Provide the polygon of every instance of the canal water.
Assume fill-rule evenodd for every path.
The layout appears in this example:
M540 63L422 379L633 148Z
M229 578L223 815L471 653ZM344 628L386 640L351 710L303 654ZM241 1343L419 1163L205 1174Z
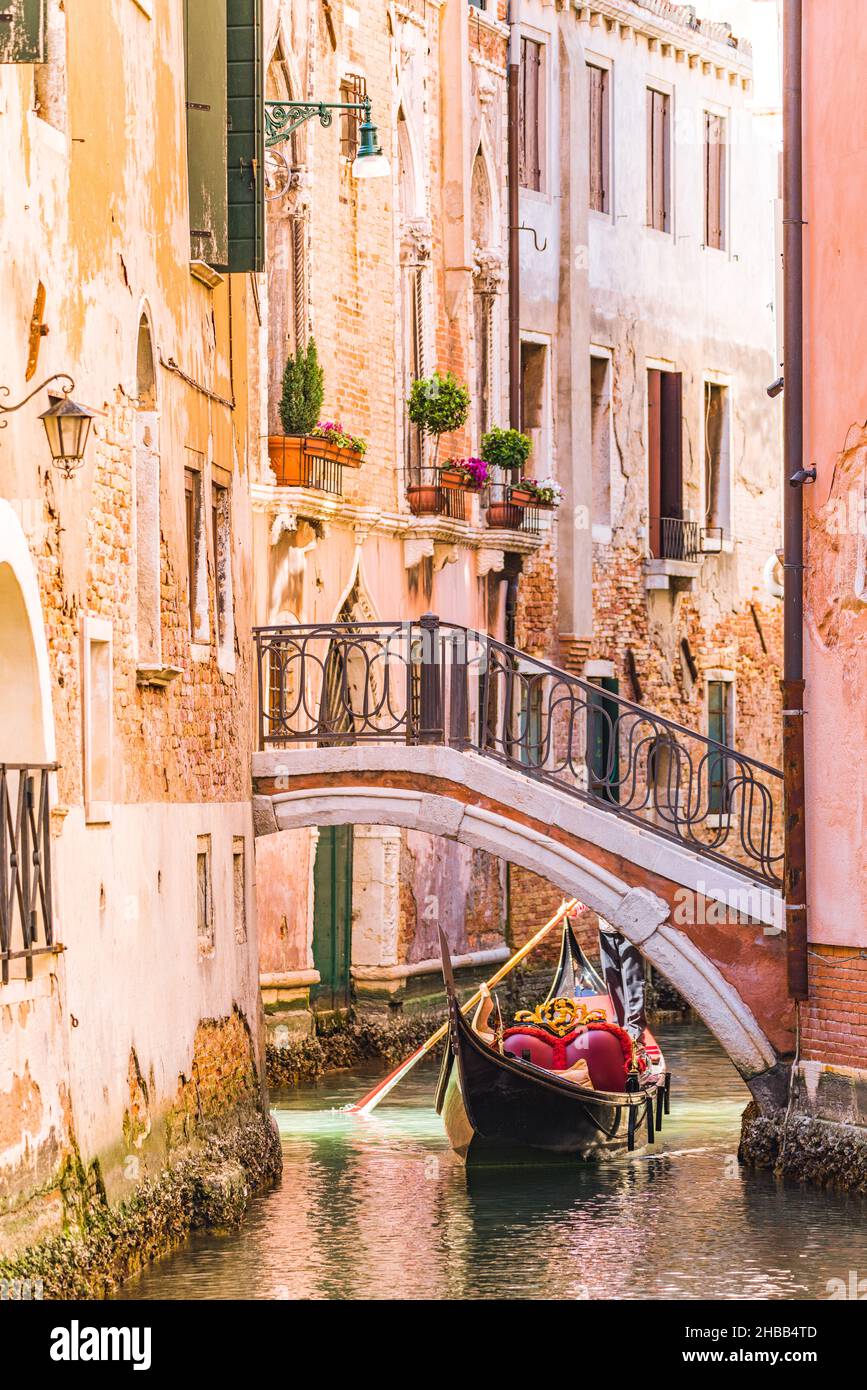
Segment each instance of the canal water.
M129 1299L493 1299L497 1298L636 1299L823 1299L867 1273L864 1200L801 1188L740 1170L736 1158L740 1115L749 1098L745 1087L711 1036L699 1025L675 1025L658 1030L674 1079L671 1114L654 1150L603 1164L469 1174L451 1153L431 1104L437 1070L418 1068L371 1117L359 1121L339 1109L365 1092L380 1073L370 1067L332 1076L316 1087L275 1097L274 1108L283 1140L284 1172L280 1187L252 1202L244 1227L230 1235L198 1234L181 1250L128 1283L117 1296Z

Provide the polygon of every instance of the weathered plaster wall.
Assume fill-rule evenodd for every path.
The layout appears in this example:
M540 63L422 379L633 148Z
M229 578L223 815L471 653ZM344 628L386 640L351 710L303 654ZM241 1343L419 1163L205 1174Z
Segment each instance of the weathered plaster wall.
M155 1164L165 1163L164 1117L177 1101L179 1083L194 1075L197 1032L206 1020L241 1018L247 1041L247 1080L259 1111L257 950L249 789L252 566L250 558L248 336L255 317L244 277L209 290L189 274L182 5L155 6L153 19L127 0L96 0L84 7L52 8L52 73L21 64L0 68L0 180L3 186L0 375L16 401L53 371L75 377L75 397L96 411L83 468L67 481L51 468L39 412L48 404L44 392L13 416L0 439L0 491L23 526L47 639L49 745L32 750L11 718L0 718L0 759L58 758L52 817L56 930L65 954L38 962L35 981L0 988L0 1084L6 1137L16 1121L32 1137L31 1168L20 1168L14 1145L0 1144L6 1214L58 1180L63 1163L99 1164L98 1185L113 1200L130 1196L148 1166L128 1130L130 1053L147 1085ZM162 663L180 671L166 689L138 685L136 484L137 342L142 313L150 323L155 362L155 408L147 418L159 435L159 630ZM207 526L204 594L208 633L195 647L190 643L183 469L190 449L200 462L207 509L214 463L231 478L231 585L237 646L216 646L213 546ZM88 824L83 807L81 625L85 615L110 623L113 648L110 700L110 820ZM197 940L196 863L198 836L210 836L214 941L203 948ZM45 289L44 335L33 380L25 381L30 319L39 282ZM46 1222L35 1212L2 1237L13 1244L44 1233ZM240 899L233 878L233 855L244 847L246 884ZM18 709L23 693L3 687L0 700ZM99 85L94 89L94 35L99 34ZM55 1225L63 1214L58 1203L41 1206ZM214 1121L232 1123L231 1103Z

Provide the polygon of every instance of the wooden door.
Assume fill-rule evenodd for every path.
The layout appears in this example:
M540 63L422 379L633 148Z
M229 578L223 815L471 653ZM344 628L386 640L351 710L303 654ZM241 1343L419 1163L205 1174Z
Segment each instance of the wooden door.
M320 973L320 983L311 992L316 1010L322 1012L346 1009L350 1006L350 989L353 831L351 826L321 827L314 866L314 915L313 948L314 967Z

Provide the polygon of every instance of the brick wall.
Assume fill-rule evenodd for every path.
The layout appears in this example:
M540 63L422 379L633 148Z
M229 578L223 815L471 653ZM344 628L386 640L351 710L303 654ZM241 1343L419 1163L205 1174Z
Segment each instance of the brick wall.
M833 1065L867 1069L867 952L856 948L812 945L808 957L810 999L801 1006L801 1055L803 1060L814 1060Z

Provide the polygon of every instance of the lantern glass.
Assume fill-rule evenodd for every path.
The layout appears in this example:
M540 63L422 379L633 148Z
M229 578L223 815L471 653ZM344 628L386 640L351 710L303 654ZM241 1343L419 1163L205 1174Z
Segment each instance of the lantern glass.
M55 462L66 466L80 462L84 455L92 419L92 412L68 398L55 399L51 407L40 416L44 425L52 457Z
M378 137L377 126L368 120L361 123L358 152L352 166L352 176L357 179L381 177L389 176L390 166L388 159L382 153Z

